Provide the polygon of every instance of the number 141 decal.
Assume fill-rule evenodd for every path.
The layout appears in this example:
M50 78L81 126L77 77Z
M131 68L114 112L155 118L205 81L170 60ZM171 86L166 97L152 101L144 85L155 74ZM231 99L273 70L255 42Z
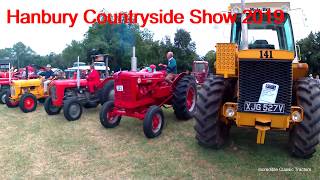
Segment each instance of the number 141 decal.
M262 51L261 49L260 54L260 58L273 58L272 51L270 50Z

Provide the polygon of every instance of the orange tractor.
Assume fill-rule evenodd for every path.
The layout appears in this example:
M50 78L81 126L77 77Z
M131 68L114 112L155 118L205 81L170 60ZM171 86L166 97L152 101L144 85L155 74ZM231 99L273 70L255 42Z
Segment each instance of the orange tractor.
M301 158L310 158L315 152L319 142L320 124L320 89L312 79L306 78L309 65L299 62L289 13L285 10L290 9L290 3L249 3L247 4L231 4L231 11L236 13L245 9L270 12L256 13L254 18L260 19L262 23L248 24L243 24L242 19L249 14L238 14L236 22L232 24L230 43L217 43L216 48L216 60L215 69L216 75L207 79L199 92L196 105L197 109L195 115L196 123L195 127L197 140L200 145L218 149L222 147L227 140L231 126L253 128L257 130L256 144L264 144L266 132L270 130L280 130L289 132L289 151L293 156ZM273 23L278 16L284 17L282 23ZM281 7L282 11L273 11Z

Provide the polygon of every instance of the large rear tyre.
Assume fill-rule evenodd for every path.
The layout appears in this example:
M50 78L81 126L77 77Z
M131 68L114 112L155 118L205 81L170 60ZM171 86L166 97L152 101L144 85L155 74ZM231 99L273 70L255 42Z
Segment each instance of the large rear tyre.
M65 100L64 103L63 110L65 118L69 121L73 121L77 120L81 117L82 113L82 107L79 101L75 98L70 98L72 99Z
M193 118L196 108L197 93L196 82L193 76L189 75L186 75L180 79L176 86L174 90L172 103L173 105L174 112L178 120L187 120Z
M104 103L100 112L100 123L106 128L114 128L118 126L121 120L121 116L117 115L113 113L114 106L114 102L112 101L108 101Z
M22 95L20 99L19 106L22 112L27 113L35 111L37 106L37 100L36 96L33 96L35 95L28 93L26 93Z
M297 100L297 104L303 108L304 112L304 118L302 122L298 124L294 125L290 132L289 143L289 150L293 156L300 158L311 158L316 151L316 147L319 143L320 123L319 124L320 118L320 90L317 84L313 82L315 80L309 79L298 80L297 89L297 94L296 92Z
M1 90L3 91L0 91L0 104L4 104L7 102L5 101L6 99L7 92L5 90Z
M54 115L59 114L62 108L63 107L57 107L52 104L52 97L48 97L45 101L44 104L44 108L47 114L50 115Z
M165 122L164 120L164 116L161 108L157 106L151 106L148 110L145 116L143 123L143 129L144 133L147 138L154 138L160 135L162 132L163 127Z
M229 132L230 127L220 120L220 116L221 108L223 102L225 89L224 78L220 76L214 76L207 79L204 83L202 87L199 92L197 101L196 105L197 107L197 111L195 114L196 123L194 128L196 132L196 138L199 145L207 147L212 148L218 149L222 147L228 138Z
M114 100L114 80L111 80L107 82L104 86L101 92L100 97L100 103L102 106L105 102Z
M8 108L14 108L18 106L19 106L19 101L14 101L10 98L11 96L10 90L7 90L7 93L5 99L6 104Z

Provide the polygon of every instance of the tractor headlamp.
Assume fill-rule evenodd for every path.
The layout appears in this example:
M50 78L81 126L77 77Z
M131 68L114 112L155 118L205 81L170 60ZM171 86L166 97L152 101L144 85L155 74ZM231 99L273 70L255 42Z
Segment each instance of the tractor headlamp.
M230 118L234 117L235 113L235 109L231 107L228 107L225 112L226 116L226 117Z
M141 78L138 78L137 81L138 84L142 83L141 82Z
M302 117L300 112L296 111L294 111L291 115L292 121L297 122L301 122L302 121Z

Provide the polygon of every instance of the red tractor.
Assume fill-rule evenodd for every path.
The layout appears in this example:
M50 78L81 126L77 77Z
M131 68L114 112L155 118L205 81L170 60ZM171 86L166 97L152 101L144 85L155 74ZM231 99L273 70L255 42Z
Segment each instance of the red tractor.
M45 110L48 115L54 115L59 114L62 108L63 108L64 115L67 120L70 121L78 120L82 114L82 107L89 108L94 108L103 103L109 100L113 99L114 93L113 89L114 82L112 77L108 77L104 79L100 79L100 82L95 84L91 81L86 79L80 79L80 70L78 79L56 80L51 83L49 87L49 96L46 100L44 104ZM93 89L93 92L89 89ZM106 55L106 59L108 59Z
M114 74L114 88L115 96L114 100L105 102L100 112L100 123L106 128L113 128L119 125L122 116L133 117L143 121L143 129L144 133L147 138L153 138L160 135L165 124L164 117L161 106L172 105L177 119L183 120L187 120L193 117L197 95L196 83L194 77L186 73L177 74L172 77L172 82L168 82L166 79L167 74L164 70L155 72L155 66L151 65L151 72L143 70L139 72L131 71L122 71Z
M195 77L197 84L203 84L205 80L208 76L208 62L206 61L193 61L192 71L192 75Z

